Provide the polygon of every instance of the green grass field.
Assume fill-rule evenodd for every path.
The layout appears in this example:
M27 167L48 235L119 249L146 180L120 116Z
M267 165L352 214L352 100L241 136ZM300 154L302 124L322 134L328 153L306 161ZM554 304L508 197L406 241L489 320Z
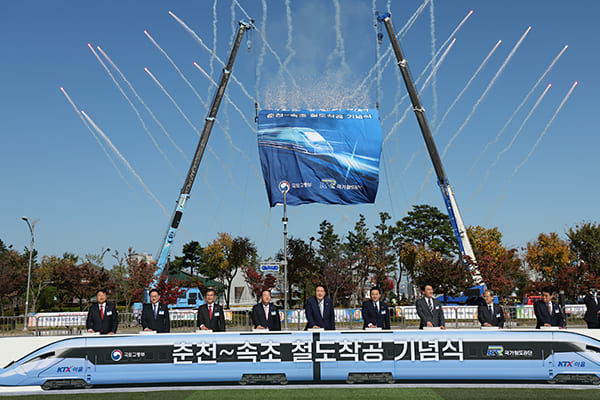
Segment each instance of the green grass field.
M328 400L372 399L376 400L389 399L467 400L472 399L482 400L505 399L511 400L534 399L555 400L586 399L600 399L600 389L593 388L582 390L558 389L549 388L545 389L492 388L486 389L456 388L357 388L348 387L337 389L329 388L283 389L264 390L260 389L216 390L188 391L161 391L157 388L147 392L124 393L115 388L113 393L97 393L65 395L61 394L53 394L1 397L12 398L23 400L28 399L61 399L65 398L98 400L103 399L146 400L187 400L206 399L225 400L232 399L265 400L294 399L308 399L313 400L326 398Z

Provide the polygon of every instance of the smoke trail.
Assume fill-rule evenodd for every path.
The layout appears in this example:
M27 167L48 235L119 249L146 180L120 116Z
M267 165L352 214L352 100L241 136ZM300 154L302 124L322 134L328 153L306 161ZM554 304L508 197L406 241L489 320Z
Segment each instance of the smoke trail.
M457 26L452 33L448 36L446 40L438 50L436 54L436 57L443 51L450 41L454 39L454 37L458 31L464 24L473 13L472 9L463 19ZM408 97L406 94L403 99L399 101L396 101L394 108L391 113L386 116L383 120L385 122L389 118L399 111L399 107L404 98ZM432 65L434 65L433 60L429 60L428 64L425 67L419 76L415 81L415 84L418 84L420 80ZM401 78L399 68L396 68L398 78ZM398 79L401 84L402 82Z
M102 142L83 116L74 102L62 86L60 89L64 95L86 127L93 136L96 141L100 146L102 150L107 157L114 168L120 177L125 183L133 193L136 199L146 214L153 222L158 223L153 213L149 213L144 203L134 188L127 180Z
M163 55L175 69L180 76L201 102L206 105L206 103L186 77L175 63L166 52L145 29L144 33L148 38L154 45ZM209 90L210 93L210 87Z
M218 56L214 50L210 49L194 31L184 22L173 13L170 10L169 13L184 29L190 33L195 40L211 55L213 55L216 61L217 60L224 68L225 64ZM234 74L232 74L231 78L240 88L245 95L252 101L256 101L254 97L250 95L243 84L238 80Z
M436 64L436 50L435 27L434 2L434 0L431 0L430 7L430 24L431 46L431 58L433 63ZM432 86L433 107L431 124L434 125L437 118L438 108L437 82L437 75L433 73L431 88Z
M262 29L255 28L255 30L260 36L263 41L263 43L275 58L280 67L289 76L290 80L295 88L298 89L298 85L294 77L289 70L285 67L278 54L267 41L264 32L266 32L266 19L267 5L266 0L262 0L264 17L263 19L264 25ZM251 19L248 14L245 10L237 0L232 0L242 11L247 18ZM258 74L260 74L260 70L258 70Z
M151 73L147 67L144 69L147 73L162 91L170 100L184 119L196 134L201 138L201 134L196 127L177 103L156 77ZM215 158L221 166L230 179L233 185L242 195L242 196L251 206L253 209L251 202L243 191L235 184L235 180L232 175L230 170L226 166L222 160L217 153L213 150L211 146L207 144L206 148ZM256 214L259 215L258 211L254 210L258 213Z
M335 20L334 26L336 41L336 46L333 52L329 55L327 63L328 67L331 67L335 57L339 57L340 61L340 67L343 73L347 73L350 69L346 61L345 54L345 46L343 36L341 30L341 6L339 0L333 0L333 3L335 11L334 22Z
M391 58L387 57L392 51L391 45L377 61L375 65L367 72L367 74L363 80L357 87L354 92L359 92L364 90L364 86L371 81L371 75L377 71L377 69L384 60L386 60L383 69L387 66ZM399 37L403 37L410 28L421 14L430 0L424 0L424 2L419 6L415 12L409 19L396 36Z
M283 64L286 68L289 63L294 55L296 54L296 50L292 47L293 35L293 24L291 8L290 0L285 0L286 16L286 21L288 28L288 36L286 44L286 48L289 53Z
M100 146L103 151L121 178L132 191L135 195L139 202L143 205L140 198L131 184L127 180L121 172L117 165L108 151L104 145L100 140L94 131L79 111L78 107L75 104L66 91L62 86L60 89L82 121L86 127L92 134L94 138Z
M174 67L181 77L186 83L194 93L200 102L208 109L208 101L205 101L198 93L193 86L177 66L169 56L147 32L148 31L143 31L146 35L162 54L166 57L170 64ZM254 131L255 127L247 118L243 112L231 101L228 95L225 95L226 99L233 105L240 114L245 121L248 126ZM194 65L202 71L209 79L214 85L217 85L211 77L194 61ZM209 92L212 93L212 92L209 86ZM225 133L228 135L228 132Z
M218 21L217 10L217 6L218 0L214 0L213 5L213 45L212 47L214 51L213 55L211 55L209 62L209 69L211 77L214 73L214 60L215 62L214 54L216 54L217 46L217 27ZM207 96L209 99L212 93L209 86Z
M426 79L418 93L421 94L425 88L426 88L432 77L439 68L445 59L447 55L452 48L456 40L455 38L446 49L440 58L438 62L434 67ZM384 139L382 144L383 146L395 131L398 126L402 123L408 114L408 112L412 109L412 105L405 109L403 116L393 125L389 132ZM402 101L409 95L407 94L400 100Z
M513 137L507 146L499 152L495 160L488 168L485 175L484 180L480 184L476 191L471 197L468 204L467 209L469 208L472 201L474 199L488 179L492 168L496 166L500 159L502 155L510 149L516 140L523 128L530 118L550 88L552 84L548 84L546 88L536 102L521 124Z
M137 179L138 181L146 191L153 199L162 210L165 216L170 217L165 208L148 187L130 164L114 145L110 140L104 133L86 113L81 109L81 114L85 117L87 121L105 141L113 151L121 160L129 170Z
M524 34L521 37L509 54L488 85L485 90L476 103L473 107L471 112L458 130L450 140L444 149L442 154L442 158L444 157L452 143L470 121L470 120L474 113L494 84L514 55L520 46L531 29L531 27L528 27Z
M528 154L525 158L515 169L512 174L509 178L504 186L500 197L496 203L492 211L486 219L486 226L490 219L497 209L501 201L505 196L507 187L516 174L519 170L529 159L535 150L546 133L548 129L568 99L575 88L579 82L575 81L566 95L563 99L553 115L545 127L532 148Z
M443 116L441 120L434 133L434 136L438 132L443 123L450 112L460 99L483 68L500 45L502 41L500 39L488 54L464 87L452 103L448 109Z
M487 144L474 162L467 174L468 175L473 171L476 165L480 160L489 147L491 145L497 142L504 131L512 121L516 115L520 110L525 103L541 82L554 66L562 55L567 49L568 45L565 45L563 49L559 53L553 60L540 77L518 106L497 135L494 140L493 140Z
M441 157L443 159L453 142L467 125L474 113L494 84L520 46L531 29L531 25L521 37L509 54L488 85L473 107L470 113L461 126L448 142L443 151ZM430 168L424 180L421 185L418 193L411 203L416 202L422 193L427 182L428 182L434 168Z
M135 113L143 128L155 147L182 182L184 180L178 173L176 169L150 132L139 112L133 103L124 91L114 76L90 44L88 42L88 46L94 55L101 64L119 90ZM119 73L120 77L124 80L139 100L139 97L129 82L114 63L102 49L99 46L97 47L100 52L109 62L114 69Z
M224 97L229 104L231 104L254 133L256 131L256 127L246 116L238 106L233 102L229 96L225 92ZM194 66L207 78L212 85L218 88L218 85L202 67L196 62L193 62ZM233 143L230 137L228 132L225 132L229 139L233 147ZM204 102L204 106L208 108L208 104Z

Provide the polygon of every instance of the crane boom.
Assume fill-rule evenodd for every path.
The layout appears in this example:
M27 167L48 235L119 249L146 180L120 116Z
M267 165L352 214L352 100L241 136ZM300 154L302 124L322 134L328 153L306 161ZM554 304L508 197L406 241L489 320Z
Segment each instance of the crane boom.
M240 21L237 33L229 55L228 61L223 70L209 110L205 120L205 124L185 181L182 188L168 228L160 247L157 259L157 269L153 277L153 282L157 283L164 270L173 241L183 215L185 205L190 196L190 193L196 176L222 100L231 74L233 65L244 34L248 30L253 28L252 22Z
M466 229L461 216L456 202L455 197L446 175L430 129L425 115L425 111L421 104L408 68L408 64L401 51L391 20L391 13L385 13L377 17L378 22L384 24L394 52L415 113L419 125L437 177L437 181L441 191L461 254L463 261L465 256L469 256L472 262L468 267L476 283L479 284L483 281L475 265L475 256L468 238Z

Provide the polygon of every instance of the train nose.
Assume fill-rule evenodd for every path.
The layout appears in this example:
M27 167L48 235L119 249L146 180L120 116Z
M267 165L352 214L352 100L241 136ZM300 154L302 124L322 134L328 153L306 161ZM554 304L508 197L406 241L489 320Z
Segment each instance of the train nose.
M21 385L25 384L25 380L27 377L25 373L20 366L15 368L0 368L0 386L14 386Z

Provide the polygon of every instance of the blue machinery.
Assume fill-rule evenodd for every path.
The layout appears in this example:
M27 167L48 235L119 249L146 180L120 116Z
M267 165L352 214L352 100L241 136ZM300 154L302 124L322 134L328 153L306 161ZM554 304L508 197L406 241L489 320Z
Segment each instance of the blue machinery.
M377 16L378 22L384 24L397 60L398 65L402 74L418 122L437 176L438 182L459 247L463 262L466 255L472 260L469 263L469 268L476 284L482 284L481 276L473 263L476 261L475 256L468 238L466 229L462 220L455 197L445 172L425 115L425 111L420 102L419 98L409 71L407 62L402 53L392 25L390 13L385 13Z
M96 336L66 338L42 347L0 369L0 386L20 386L39 385L45 389L78 388L106 385L229 383L253 384L258 383L314 382L385 383L408 381L443 381L452 380L485 381L543 381L567 383L600 383L600 340L571 331L545 331L541 330L507 331L417 331L405 330L366 332L347 331L248 333L209 333Z

